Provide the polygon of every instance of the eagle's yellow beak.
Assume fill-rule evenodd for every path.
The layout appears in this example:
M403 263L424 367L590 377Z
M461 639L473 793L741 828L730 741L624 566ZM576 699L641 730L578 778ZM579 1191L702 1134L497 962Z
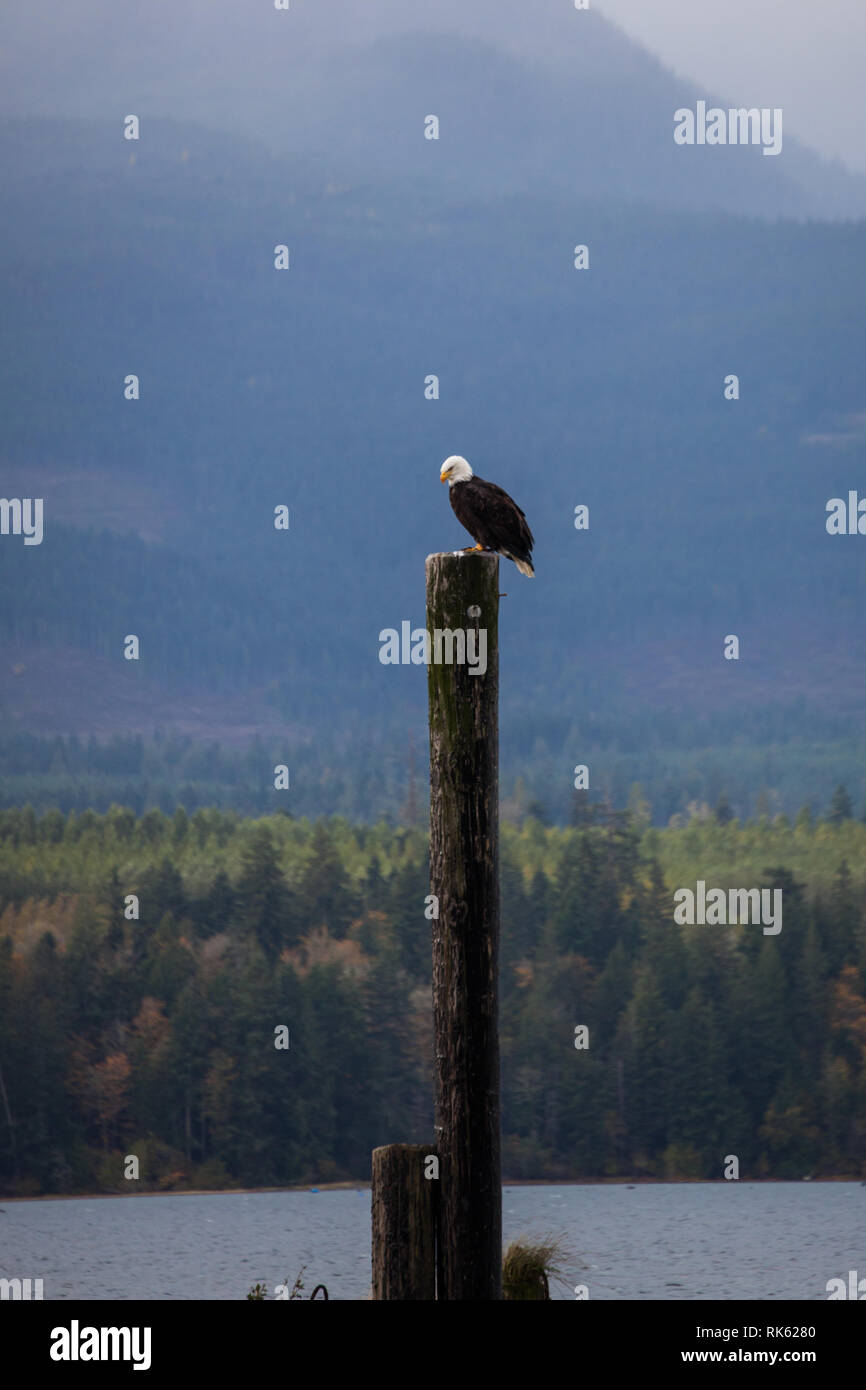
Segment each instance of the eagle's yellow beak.
M444 471L440 473L440 482L444 484L447 482L447 476Z

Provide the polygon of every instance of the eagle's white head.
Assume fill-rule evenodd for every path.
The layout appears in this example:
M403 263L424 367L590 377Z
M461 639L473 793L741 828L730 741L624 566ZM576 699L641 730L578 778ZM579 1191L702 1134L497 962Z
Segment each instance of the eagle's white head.
M466 459L461 456L451 456L442 463L439 480L443 483L448 482L450 487L455 483L467 481L473 477L473 471Z

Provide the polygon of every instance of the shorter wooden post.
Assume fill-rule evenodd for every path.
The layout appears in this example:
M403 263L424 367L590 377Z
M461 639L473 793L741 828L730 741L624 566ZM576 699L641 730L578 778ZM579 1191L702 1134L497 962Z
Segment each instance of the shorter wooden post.
M424 1177L427 1157L436 1152L429 1146L394 1144L376 1148L372 1155L372 1300L405 1301L436 1300L435 1208L437 1179Z

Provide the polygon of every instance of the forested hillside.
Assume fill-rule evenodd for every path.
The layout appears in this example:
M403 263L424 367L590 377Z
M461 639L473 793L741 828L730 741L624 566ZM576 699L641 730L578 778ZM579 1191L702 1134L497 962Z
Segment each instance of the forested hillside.
M5 1193L127 1189L122 1160L135 1153L145 1189L290 1183L366 1176L373 1146L399 1140L423 1142L431 1136L430 922L425 919L426 841L422 831L275 815L254 822L215 809L137 816L116 806L106 815L10 810L0 813L0 1183ZM866 1176L866 825L851 818L850 798L839 788L827 818L734 820L728 806L660 831L649 826L644 808L617 814L577 804L570 829L547 828L533 817L504 826L502 1008L504 1170L507 1177L720 1177L725 1154L739 1155L742 1177ZM715 887L781 887L785 918L777 937L754 925L676 927L673 892L700 879ZM275 1047L275 1029L288 1028L288 1048ZM573 1045L581 1024L589 1029L587 1048Z
M414 826L427 817L427 731L420 717L403 733L388 723L376 731L359 715L344 717L338 730L273 720L267 738L258 733L239 745L172 733L146 737L116 734L109 738L41 737L25 733L0 734L0 808L30 805L37 811L105 811L120 803L141 815L154 808L170 815L179 803L190 812L216 806L249 816L283 810L313 818L337 812L348 819ZM802 709L752 711L748 731L737 708L714 716L630 710L615 702L576 717L526 713L503 720L502 787L506 812L516 819L530 812L544 822L569 823L577 765L590 768L590 803L624 808L638 802L656 826L725 798L737 816L796 814L806 803L816 815L829 810L836 786L847 781L857 813L866 812L866 775L860 772L864 741L849 719L828 716L816 723L816 737L810 742L801 731ZM291 787L275 791L274 768L289 765ZM243 699L237 702L238 720L244 720Z

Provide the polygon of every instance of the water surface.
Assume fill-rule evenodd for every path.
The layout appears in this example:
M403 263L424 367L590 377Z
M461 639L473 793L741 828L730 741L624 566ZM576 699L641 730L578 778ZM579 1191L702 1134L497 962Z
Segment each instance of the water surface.
M856 1269L866 1277L866 1188L856 1183L732 1183L713 1184L521 1186L503 1189L504 1238L561 1233L572 1253L565 1266L566 1285L553 1291L557 1299L574 1299L574 1285L587 1284L591 1299L826 1300L826 1282ZM366 1299L370 1288L370 1193L367 1189L313 1192L223 1193L0 1203L0 1277L43 1278L44 1299L243 1299L253 1282L265 1281L270 1291L286 1279L291 1284L303 1265L308 1296L316 1283L325 1283L332 1299Z

